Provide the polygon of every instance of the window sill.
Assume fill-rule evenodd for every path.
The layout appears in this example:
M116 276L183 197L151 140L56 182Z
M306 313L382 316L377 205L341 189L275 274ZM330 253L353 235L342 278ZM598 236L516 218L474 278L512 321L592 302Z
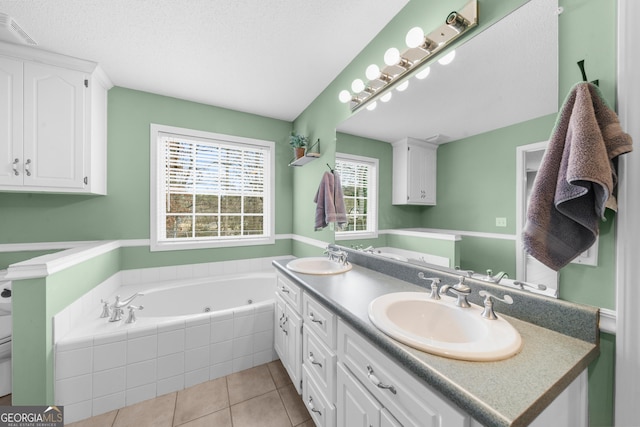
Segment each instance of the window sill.
M261 237L259 238L237 240L220 240L214 241L210 240L194 241L152 241L150 245L151 252L160 251L191 250L196 249L210 249L230 247L240 247L266 245L270 245L275 244L275 237Z
M335 241L345 240L368 239L378 238L378 232L377 231L373 232L335 232Z

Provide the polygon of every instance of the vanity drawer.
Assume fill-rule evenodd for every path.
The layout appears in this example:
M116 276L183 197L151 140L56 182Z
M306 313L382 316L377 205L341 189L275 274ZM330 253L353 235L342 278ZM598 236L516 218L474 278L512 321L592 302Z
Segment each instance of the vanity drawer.
M339 359L377 400L392 413L404 427L462 427L468 425L468 416L429 388L416 380L409 374L373 346L364 338L340 320L338 324L338 355Z
M309 373L314 379L321 392L329 402L335 402L336 361L337 358L336 353L327 347L306 325L303 329L303 363L308 369Z
M336 416L335 415L335 408L322 394L318 386L309 372L306 366L303 366L303 383L302 398L314 422L317 427L335 427Z
M302 301L302 291L300 287L296 284L282 275L278 274L277 277L277 282L276 291L297 313L301 313Z
M303 296L303 320L306 326L307 326L331 349L336 349L336 316L322 305L306 293Z

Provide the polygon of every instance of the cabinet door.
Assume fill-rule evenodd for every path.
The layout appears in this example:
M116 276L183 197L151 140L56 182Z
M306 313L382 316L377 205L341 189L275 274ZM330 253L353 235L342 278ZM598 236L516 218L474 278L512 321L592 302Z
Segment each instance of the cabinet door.
M84 73L63 68L33 63L24 63L24 166L25 170L24 185L40 187L69 188L84 188L84 183L85 104L86 92L85 81L87 77Z
M286 331L286 357L288 364L287 369L294 385L298 393L302 393L301 377L302 365L302 318L287 305L287 310L284 327Z
M381 406L359 382L355 380L341 363L338 363L337 374L337 395L338 399L336 404L337 416L337 427L380 427L380 414Z
M22 132L23 126L22 117L23 99L23 62L0 57L0 185L21 185L23 178Z
M279 295L276 294L275 301L274 331L274 348L284 365L286 365L285 360L287 354L285 350L286 336L286 332L283 325L286 316L285 307L286 307L284 302Z
M415 144L409 145L408 158L408 202L418 204L435 204L435 177L436 159L434 150Z

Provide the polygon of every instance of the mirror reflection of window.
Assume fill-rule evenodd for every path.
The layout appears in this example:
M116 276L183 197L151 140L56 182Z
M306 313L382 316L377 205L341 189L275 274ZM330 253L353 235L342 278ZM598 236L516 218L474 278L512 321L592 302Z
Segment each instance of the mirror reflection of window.
M336 232L336 239L371 238L377 237L378 229L377 219L378 167L378 159L341 153L336 153L336 163L335 170L340 176L347 216L347 224L344 229Z

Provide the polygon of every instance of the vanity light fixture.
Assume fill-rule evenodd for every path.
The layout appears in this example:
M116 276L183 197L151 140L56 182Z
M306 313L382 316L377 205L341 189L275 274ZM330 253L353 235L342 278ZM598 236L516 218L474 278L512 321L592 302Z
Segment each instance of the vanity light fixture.
M384 94L385 98L380 101L387 102L390 97L389 89L393 87L400 91L405 90L409 83L409 75L420 67L432 61L448 46L478 24L478 11L477 0L470 0L461 10L451 12L446 18L444 23L426 35L421 28L415 27L409 30L405 39L408 48L401 52L396 47L389 48L384 55L384 68L374 64L367 67L365 74L367 81L357 79L352 83L351 92L347 90L342 90L338 97L341 103L349 103L352 112L373 103L375 99ZM455 55L455 51L451 51L439 61L443 65L451 62ZM431 69L427 66L416 74L417 79L426 79Z

